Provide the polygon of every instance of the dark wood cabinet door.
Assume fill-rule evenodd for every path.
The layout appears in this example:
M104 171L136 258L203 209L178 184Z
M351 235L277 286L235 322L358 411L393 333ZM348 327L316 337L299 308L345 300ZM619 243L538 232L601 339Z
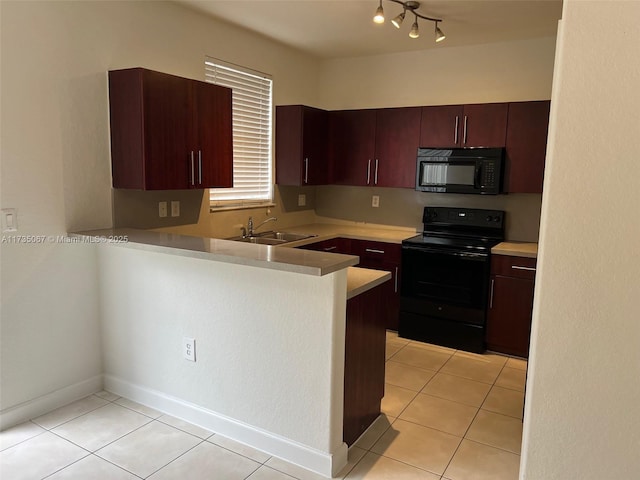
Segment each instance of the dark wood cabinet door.
M461 126L462 130L461 135L461 147L505 147L506 137L508 107L508 103L494 103L492 104L473 104L464 106L464 114Z
M505 190L510 193L542 193L550 108L550 101L534 101L530 102L518 102L509 104L506 144L506 157Z
M463 120L463 105L446 105L444 106L430 106L422 107L421 114L421 129L419 147L429 147L452 148L461 146L461 127Z
M190 82L182 78L153 71L144 70L140 72L142 77L143 133L143 156L140 160L144 167L144 184L138 188L153 190L188 189L188 180L192 133L190 129L192 118L192 111L190 107Z
M352 445L380 414L381 399L384 395L385 357L385 341L386 337L384 321L381 312L383 297L378 286L347 301L345 341L344 388L344 412L343 439L348 445Z
M190 185L195 188L233 187L233 153L232 130L232 102L231 89L198 81L192 81L194 105L194 141L193 145L194 157L193 177L191 174L191 165L189 165Z
M226 88L140 68L109 71L109 91L113 187L147 190L164 190L232 186L232 161L231 90Z
M376 110L347 110L330 112L330 142L331 176L333 184L361 186L368 185L373 181L375 154Z
M491 277L493 293L493 300L488 313L486 338L488 349L523 357L528 357L534 290L534 281L527 279L496 275Z
M303 176L302 180L304 185L322 185L328 183L329 173L328 142L328 112L318 109L307 107L303 107L303 131L302 146Z
M489 349L499 352L524 357L528 356L533 303L536 259L497 255L493 255L491 259L491 281L487 319L486 342Z
M299 186L303 184L303 161L302 156L303 128L303 105L286 105L276 107L275 128L275 147L276 183L280 185L288 185Z
M398 108L380 109L376 111L375 160L372 185L388 187L415 188L415 176L417 149L419 145L420 133L421 107L408 107L406 108Z
M360 240L351 240L351 254L359 256L360 262L358 266L371 269L387 271L391 273L392 278L380 286L380 291L384 298L382 309L386 328L397 331L398 327L400 307L401 249L401 245L392 243Z
M329 176L328 125L328 112L318 109L301 105L276 106L276 183L280 185L290 185L297 186L326 184Z

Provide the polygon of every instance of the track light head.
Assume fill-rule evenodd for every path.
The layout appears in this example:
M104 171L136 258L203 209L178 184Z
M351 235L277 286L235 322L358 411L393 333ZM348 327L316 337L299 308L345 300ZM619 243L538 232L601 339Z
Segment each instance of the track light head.
M399 29L405 17L406 8L405 10L394 18L391 22L395 27Z
M383 7L382 6L382 0L380 0L380 2L375 14L373 18L374 23L381 24L383 24L385 20Z
M411 30L409 34L409 37L414 38L414 39L419 37L419 29L417 19L417 15L411 29Z
M444 40L446 37L444 33L442 31L438 26L438 22L435 22L435 41L438 43Z

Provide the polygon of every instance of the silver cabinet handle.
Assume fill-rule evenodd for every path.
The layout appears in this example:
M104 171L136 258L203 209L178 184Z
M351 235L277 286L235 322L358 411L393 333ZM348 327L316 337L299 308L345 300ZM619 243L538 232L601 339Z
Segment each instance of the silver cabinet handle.
M399 267L395 267L395 275L394 292L397 293L398 291L398 273Z
M377 158L375 161L375 166L374 181L374 185L377 185L378 181L378 166L379 162Z
M383 254L386 252L384 250L374 249L366 248L365 251L370 253L374 253Z
M326 252L331 251L337 249L337 246L329 246L331 247L327 247L322 250Z
M308 182L308 173L309 163L309 159L307 156L304 160L305 169L304 178L304 183L307 184Z
M367 183L365 184L369 185L370 183L371 164L371 159L368 160L367 173Z
M192 151L190 152L191 172L191 185L194 186L195 186L195 180L194 161L194 151Z
M198 152L198 184L201 185L202 185L202 154L200 149Z
M464 116L463 135L463 144L466 145L467 141L467 127L468 119L467 115Z
M511 267L512 269L528 271L536 271L536 268L534 267L529 267L512 265Z
M454 137L454 144L457 145L458 143L458 139L459 121L459 117L457 114L455 118Z
M493 307L494 288L495 279L491 279L490 290L490 301L489 308L492 309Z

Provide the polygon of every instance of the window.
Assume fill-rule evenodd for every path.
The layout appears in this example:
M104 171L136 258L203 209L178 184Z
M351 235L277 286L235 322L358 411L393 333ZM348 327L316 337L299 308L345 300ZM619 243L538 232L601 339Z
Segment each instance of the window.
M206 56L205 63L205 81L232 89L233 154L234 188L210 189L211 208L235 208L271 204L273 200L271 147L272 127L272 81L271 76L224 62Z

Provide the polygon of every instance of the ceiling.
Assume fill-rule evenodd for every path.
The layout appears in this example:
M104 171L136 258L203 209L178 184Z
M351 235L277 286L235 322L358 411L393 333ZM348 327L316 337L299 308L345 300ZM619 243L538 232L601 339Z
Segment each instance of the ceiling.
M548 36L555 36L562 9L562 0L423 0L418 12L429 17L442 18L443 22L439 25L448 38L436 45L434 41L434 23L419 19L420 37L412 40L408 35L413 19L408 13L400 31L391 25L390 19L403 11L401 5L388 0L383 0L386 22L382 25L373 24L372 18L378 5L378 0L176 0L179 2L204 13L259 33L265 36L323 58L335 58L381 54L517 40Z

